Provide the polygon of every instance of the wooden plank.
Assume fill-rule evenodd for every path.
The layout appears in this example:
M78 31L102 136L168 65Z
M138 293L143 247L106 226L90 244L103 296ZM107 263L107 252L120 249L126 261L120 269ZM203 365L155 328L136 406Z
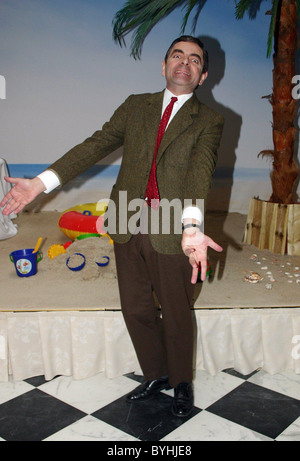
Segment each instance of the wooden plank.
M262 201L255 199L254 200L254 208L253 212L252 229L252 235L251 242L254 246L259 247L259 242L261 229L262 217Z
M258 248L262 250L265 249L269 249L270 231L270 224L272 221L270 218L270 213L272 217L272 209L268 206L268 202L262 201L261 204L261 225Z
M294 245L295 247L295 233L294 229L295 221L294 210L293 206L290 206L289 208L288 219L288 233L287 248L288 254L293 255L295 250Z
M266 247L268 249L271 251L274 251L275 242L276 234L277 219L278 213L278 205L267 202L267 206L268 214L267 212L268 230L268 243Z
M294 204L288 206L288 212L287 235L287 251L289 255L300 255L300 204Z
M278 207L277 218L275 233L275 238L274 245L273 249L270 250L274 252L275 253L279 253L283 255L286 253L287 233L288 210L288 206L287 205L277 204Z
M244 243L251 244L252 242L252 230L253 216L255 203L253 197L251 200L250 198L248 213L246 222L245 227L244 233L243 240Z

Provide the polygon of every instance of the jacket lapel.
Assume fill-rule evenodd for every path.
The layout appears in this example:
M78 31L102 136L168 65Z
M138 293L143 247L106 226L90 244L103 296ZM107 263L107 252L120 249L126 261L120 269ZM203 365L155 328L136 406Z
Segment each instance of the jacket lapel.
M144 117L145 115L145 122L148 151L149 153L149 160L152 164L154 154L157 134L158 127L160 122L161 116L162 107L164 91L150 95L146 103Z

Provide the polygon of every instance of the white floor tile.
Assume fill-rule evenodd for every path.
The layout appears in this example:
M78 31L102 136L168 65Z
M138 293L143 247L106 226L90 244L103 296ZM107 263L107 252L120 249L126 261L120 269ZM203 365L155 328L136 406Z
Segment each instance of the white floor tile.
M286 430L281 433L276 439L278 441L295 441L299 442L300 440L300 418L297 419L297 420L293 422L290 426L286 428Z
M114 379L109 379L104 376L104 374L100 373L93 377L82 380L75 380L71 377L66 377L62 376L40 386L39 389L87 413L91 413L102 407L123 396L136 387L138 383L125 377L121 377Z
M296 399L300 399L300 375L296 375L293 370L287 371L277 374L272 375L265 372L266 371L261 370L250 378L249 377L248 381L272 390L283 394Z
M225 395L230 392L241 384L244 380L226 373L221 372L214 376L209 375L206 371L197 371L196 372L193 384L194 384L194 399L195 397L194 405L202 409L206 408Z
M172 432L162 439L162 441L272 441L267 437L230 421L224 419L216 415L210 413L204 410L200 413Z
M29 391L33 389L34 389L34 387L24 381L18 382L9 381L4 383L0 383L0 404L1 404Z
M87 416L82 419L45 439L45 441L115 441L137 441L137 439L111 426L106 423L91 416Z
M196 370L193 382L194 392L194 405L201 409L205 409L244 382L244 380L238 377L225 373L220 372L215 376L210 376L207 372ZM174 396L174 390L173 389L166 391L162 392L172 397Z

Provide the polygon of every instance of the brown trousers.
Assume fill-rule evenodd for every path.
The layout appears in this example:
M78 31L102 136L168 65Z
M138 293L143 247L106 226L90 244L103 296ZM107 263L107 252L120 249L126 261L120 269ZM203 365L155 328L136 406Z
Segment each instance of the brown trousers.
M145 380L153 380L168 374L170 386L175 387L182 382L191 382L193 377L193 340L194 334L191 308L194 291L194 286L190 282L192 270L187 257L183 254L177 255L169 255L157 253L153 248L148 235L139 233L133 236L130 241L124 244L114 244L121 304L124 319L135 349ZM161 307L161 316L159 316L157 307L153 294L154 290Z

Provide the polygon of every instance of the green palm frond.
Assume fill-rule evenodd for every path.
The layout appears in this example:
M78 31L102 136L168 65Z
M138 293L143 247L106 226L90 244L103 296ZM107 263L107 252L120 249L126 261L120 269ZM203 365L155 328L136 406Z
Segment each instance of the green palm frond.
M255 19L258 12L263 1L267 0L241 0L236 2L235 15L237 19L242 19L247 11L249 19ZM272 7L270 11L271 18L269 30L268 34L267 49L267 57L270 57L272 52L273 43L275 28L276 17L278 12L279 0L272 0ZM300 4L300 0L297 0L298 4Z
M113 37L121 46L125 44L125 38L129 33L133 32L131 47L131 55L136 59L140 58L143 43L146 37L153 27L161 20L170 14L176 8L182 5L186 9L186 13L183 19L182 28L182 32L184 31L191 12L195 6L198 6L196 15L194 21L194 28L195 28L198 17L207 0L127 0L123 8L117 12L113 20Z
M180 32L184 33L188 20L193 9L196 8L197 10L193 20L192 29L192 33L194 33L199 16L207 0L127 0L124 6L116 14L113 20L113 37L121 46L125 44L125 37L132 32L131 55L136 59L140 59L143 44L146 37L155 25L170 14L177 7L182 6L185 11ZM276 18L280 7L280 0L234 0L235 6L235 15L236 19L242 19L246 12L250 19L255 19L260 8L263 2L268 2L273 4L269 12L271 17L267 43L267 57L271 56L275 31ZM300 0L297 0L298 13L300 18Z
M142 46L145 38L150 31L157 23L171 12L182 3L182 0L167 0L163 1L159 0L128 0L122 9L117 12L113 21L113 37L121 46L125 44L125 37L131 32L135 30L132 38L131 51L131 55L136 59L140 57Z
M250 19L255 19L258 13L263 2L267 2L266 1L270 3L270 0L235 0L236 8L235 13L236 19L240 19L244 16L245 12L247 12Z
M249 11L249 9L252 3L252 0L241 0L236 3L235 11L235 15L237 19L242 19L247 11Z
M279 0L273 0L273 2L271 14L271 18L268 36L267 49L267 57L270 57L272 53L273 41L274 37L275 27L276 17L278 13L278 8Z
M183 19L181 30L183 34L184 33L190 14L193 9L193 8L197 6L197 11L194 18L191 33L194 33L197 25L198 18L202 10L207 1L208 0L188 0L186 6L186 13Z

